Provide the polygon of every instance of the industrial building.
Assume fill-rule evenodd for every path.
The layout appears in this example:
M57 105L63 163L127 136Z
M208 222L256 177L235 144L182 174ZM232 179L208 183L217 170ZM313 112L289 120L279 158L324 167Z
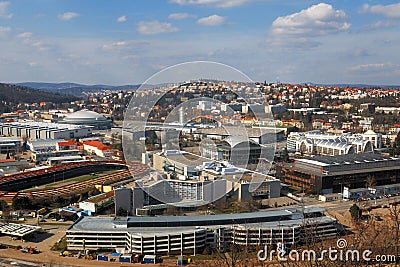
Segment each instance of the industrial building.
M342 192L343 187L351 188L349 189L366 187L366 183L368 179L373 179L377 185L386 185L400 182L400 159L385 156L377 154L367 153L362 154L352 154L336 156L317 156L305 159L295 159L293 163L284 164L279 172L279 177L283 183L305 190L325 194Z
M238 133L238 129L244 131L243 136L248 137L248 139L258 144L270 144L276 141L282 141L284 138L284 130L280 129L264 127L251 127L253 128L247 127L243 128L241 127L237 127L233 126L223 125L224 126L214 128L196 129L193 132L193 136L200 139L209 138L215 140L222 140L232 136L233 135Z
M207 245L225 252L232 244L253 247L283 242L287 245L296 245L305 242L307 238L317 238L322 239L337 236L336 220L323 214L323 210L319 208L293 208L271 211L234 214L193 216L128 217L82 217L67 229L66 237L68 250L82 250L83 248L93 250L115 250L125 253L130 253L160 255L189 254L194 255L203 251ZM81 243L84 238L85 244Z
M0 154L14 153L14 154L18 152L21 149L22 143L20 138L12 137L0 137Z
M93 126L88 126L67 124L49 123L30 121L23 121L25 122L20 122L0 123L0 135L7 135L35 140L40 139L70 139L86 137L92 134Z
M238 137L228 137L222 141L215 144L205 145L201 146L201 153L206 157L213 160L223 161L228 162L236 166L245 166L248 164L258 164L261 154L261 146L255 142L250 140L244 140L244 138Z
M80 152L77 148L77 144L74 140L66 141L62 140L47 139L45 140L27 141L27 146L32 152L30 156L31 161L37 164L44 162L48 162L49 165L52 165L52 162L63 161L81 160L83 158L79 154Z
M89 211L92 213L97 213L106 207L113 204L114 202L114 191L110 191L110 192L101 193L101 194L90 197L87 200L79 202L79 208Z

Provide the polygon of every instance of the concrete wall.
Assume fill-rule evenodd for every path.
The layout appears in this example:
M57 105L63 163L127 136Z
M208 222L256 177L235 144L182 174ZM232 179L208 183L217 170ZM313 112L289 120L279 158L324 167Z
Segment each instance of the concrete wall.
M127 211L128 211L129 215L135 215L136 213L136 209L138 208L142 208L144 204L144 193L142 189L143 188L136 187L138 188L124 188L115 190L115 212L116 212L121 208Z

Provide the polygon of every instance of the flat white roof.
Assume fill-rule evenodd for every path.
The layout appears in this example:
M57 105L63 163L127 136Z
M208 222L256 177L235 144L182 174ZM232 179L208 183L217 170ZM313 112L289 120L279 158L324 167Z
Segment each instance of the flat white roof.
M93 128L93 126L79 125L69 124L49 123L40 122L32 121L26 121L22 122L18 122L0 123L0 126L6 127L23 128L32 128L40 130L59 130L57 131L64 130L75 130L80 129Z
M9 223L7 224L0 224L0 233L7 235L23 237L24 236L32 233L37 231L41 229L41 227L22 224Z
M296 161L307 163L320 166L324 167L329 166L331 165L329 164L318 161L309 159L296 159Z

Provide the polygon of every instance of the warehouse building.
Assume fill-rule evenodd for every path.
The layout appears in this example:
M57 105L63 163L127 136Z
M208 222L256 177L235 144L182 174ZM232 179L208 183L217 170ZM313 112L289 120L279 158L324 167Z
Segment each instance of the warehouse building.
M67 124L49 123L29 121L21 122L0 123L0 135L8 135L36 140L39 139L72 139L77 138L86 137L92 134L92 126L87 126Z
M224 251L233 244L252 247L283 242L287 245L296 245L305 242L307 238L317 238L322 239L337 236L337 221L329 216L325 216L321 208L294 208L290 209L248 213L215 215L189 216L130 217L85 217L81 218L68 228L66 234L68 250L83 250L82 240L85 240L84 248L92 250L115 250L127 253L134 253L158 255L190 254L194 255L202 252L206 246Z

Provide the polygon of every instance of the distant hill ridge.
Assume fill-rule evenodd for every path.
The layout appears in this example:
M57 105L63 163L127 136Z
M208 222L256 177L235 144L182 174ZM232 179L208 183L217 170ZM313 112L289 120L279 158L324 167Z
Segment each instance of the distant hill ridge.
M35 89L24 86L14 85L10 84L0 83L0 104L4 104L4 102L7 102L15 104L22 103L33 103L46 102L61 103L65 103L77 100L79 98L75 96L45 91Z
M141 85L125 85L117 86L97 84L98 85L87 85L75 83L66 82L62 83L51 83L29 82L25 82L23 83L18 83L15 85L25 86L41 90L52 92L56 92L64 94L68 94L78 96L83 96L85 92L93 92L105 90L119 91L130 90L134 90L138 89Z

